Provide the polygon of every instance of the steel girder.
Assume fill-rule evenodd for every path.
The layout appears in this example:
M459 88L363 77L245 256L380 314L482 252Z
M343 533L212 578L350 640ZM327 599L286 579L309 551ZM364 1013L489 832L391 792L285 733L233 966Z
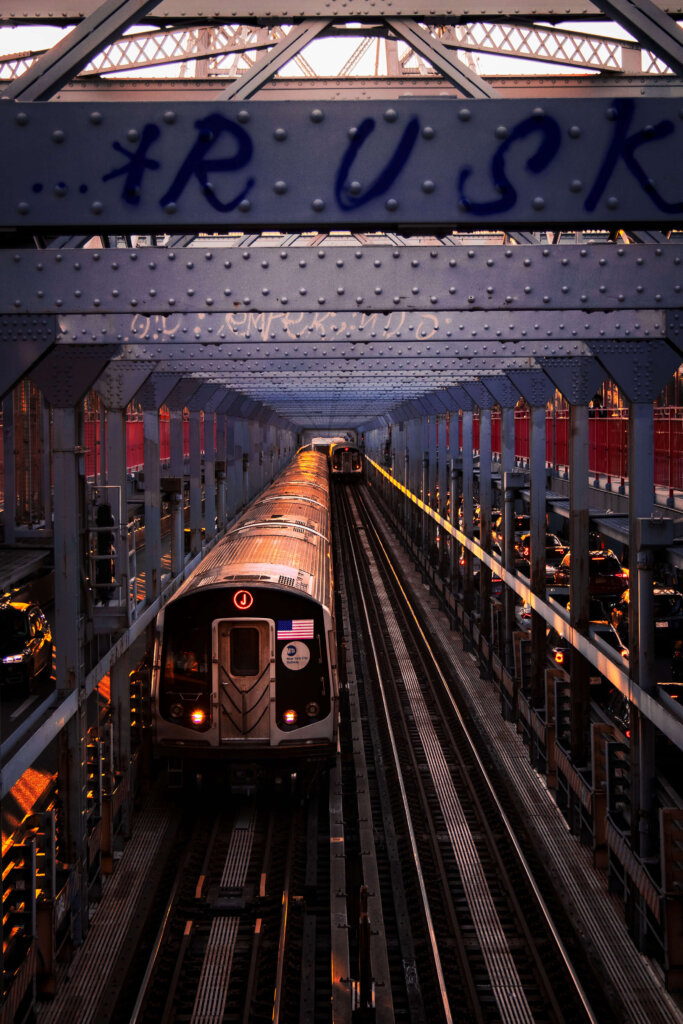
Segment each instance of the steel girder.
M386 314L388 310L483 311L482 330L490 310L553 310L676 309L681 306L683 246L598 244L549 246L461 246L351 247L227 249L217 247L177 251L165 249L56 251L0 250L0 269L3 285L0 297L0 314L92 313L253 312L359 311Z
M369 313L304 312L125 314L72 314L32 318L8 315L0 318L0 333L7 322L7 340L36 339L80 344L108 342L136 345L147 359L191 351L193 355L211 354L215 358L265 356L340 358L375 357L517 356L586 355L585 342L592 339L678 337L683 335L679 314L666 310L627 309L617 312L600 312L519 310L478 312L465 311Z
M537 2L495 0L491 3L477 3L471 8L466 2L457 8L458 18L474 20L490 20L518 18L533 18L551 21L576 20L596 20L596 5L585 0L565 0L556 6L549 4L540 8ZM22 4L15 3L12 10L0 13L0 24L44 23L65 24L77 22L97 9L103 0L61 0L57 6L53 0L23 0ZM220 2L219 16L222 21L269 22L289 22L305 17L320 16L320 4L315 0L300 0L293 6L289 1L264 3L259 1L246 4ZM191 3L186 0L160 0L146 17L140 19L141 23L156 24L194 22L200 17L213 18L216 13L216 4ZM351 21L358 19L376 19L378 15L376 0L354 0L344 5L344 16ZM429 7L429 21L453 21L453 4L444 0L431 0ZM395 16L415 17L415 4L393 0L391 13ZM683 8L680 3L664 2L660 7L674 17L683 17Z
M307 228L353 227L447 233L456 225L483 228L611 226L669 228L683 222L683 202L678 171L683 155L683 135L679 99L619 98L607 100L512 100L465 101L399 100L394 103L340 101L319 107L306 102L227 102L219 105L186 102L170 110L167 104L119 103L106 106L75 103L0 104L0 130L5 140L4 187L0 196L0 226L54 232L85 230L157 230L161 232Z
M542 25L496 23L432 27L441 46L459 50L517 57L523 55L524 59L593 70L637 73L641 71L641 47L636 43L599 34L565 31ZM88 77L94 80L103 73L144 69L193 60L212 61L212 74L219 84L232 74L240 74L236 65L242 55L274 46L282 38L266 28L242 25L214 25L200 31L194 26L173 31L129 34L105 47L80 73L81 78ZM0 79L17 78L33 65L40 54L21 53L0 57ZM402 66L403 88L416 78L412 70L409 77ZM363 30L364 38L377 34L377 28ZM436 76L418 76L423 84ZM340 81L347 76L339 72Z
M378 78L357 76L316 79L310 77L277 79L263 85L259 99L304 100L315 105L325 102L375 100L390 104L409 95L419 99L433 97L457 99L462 95L455 86L439 76L390 76ZM616 97L674 97L681 91L677 79L669 74L612 74L567 75L558 73L554 75L512 76L486 76L486 80L500 97L522 99L528 96L528 103L537 104L540 95L546 98L602 98L604 103ZM143 95L148 102L180 103L188 100L210 102L218 98L226 80L218 78L203 79L169 78L142 81L124 78L78 78L63 88L58 98L97 104L114 101L138 100Z

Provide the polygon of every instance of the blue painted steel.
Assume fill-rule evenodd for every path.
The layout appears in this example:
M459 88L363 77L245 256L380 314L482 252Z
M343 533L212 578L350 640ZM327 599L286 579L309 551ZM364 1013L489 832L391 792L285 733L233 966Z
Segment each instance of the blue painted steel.
M374 101L294 102L156 103L5 103L0 111L4 155L0 226L66 230L134 227L171 231L229 228L408 227L469 225L548 228L567 225L669 226L683 221L683 192L679 172L683 156L683 125L678 98L621 98L604 99L400 100L390 104Z
M386 246L232 249L218 247L177 250L161 248L60 251L44 250L0 250L0 313L127 313L218 312L248 314L275 311L355 311L384 313L388 310L452 311L552 310L679 309L681 305L683 247L679 244L603 244L531 246ZM505 337L508 329L494 320L482 319L478 336ZM459 317L453 314L451 326L444 324L446 337L463 337ZM333 325L323 324L328 338L334 336ZM255 337L260 322L252 320Z

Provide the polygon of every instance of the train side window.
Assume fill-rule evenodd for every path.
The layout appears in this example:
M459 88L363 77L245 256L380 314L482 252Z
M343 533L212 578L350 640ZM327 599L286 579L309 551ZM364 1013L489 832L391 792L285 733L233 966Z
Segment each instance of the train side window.
M235 677L246 676L258 676L260 668L260 635L258 629L250 627L232 627L230 634L230 674Z

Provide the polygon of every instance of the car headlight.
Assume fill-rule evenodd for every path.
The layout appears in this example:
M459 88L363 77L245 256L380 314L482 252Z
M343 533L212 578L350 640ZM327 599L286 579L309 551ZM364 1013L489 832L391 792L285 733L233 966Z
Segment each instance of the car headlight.
M20 653L3 657L3 664L13 664L18 663L24 660L25 656L25 652Z

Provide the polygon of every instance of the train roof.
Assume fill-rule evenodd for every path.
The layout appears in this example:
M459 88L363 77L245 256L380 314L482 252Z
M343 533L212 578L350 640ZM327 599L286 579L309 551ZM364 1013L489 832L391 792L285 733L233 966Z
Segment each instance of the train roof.
M332 571L331 566L329 473L326 455L314 451L297 454L294 460L265 491L252 502L223 538L209 553L179 590L173 600L205 588L238 585L294 589L329 607L332 594Z

